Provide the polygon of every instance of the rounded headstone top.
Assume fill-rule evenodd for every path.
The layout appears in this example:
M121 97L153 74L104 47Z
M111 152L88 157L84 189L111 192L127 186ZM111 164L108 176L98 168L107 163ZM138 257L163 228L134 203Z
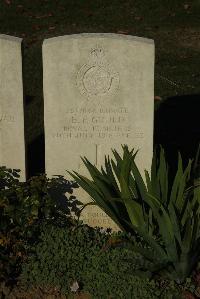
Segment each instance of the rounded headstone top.
M16 42L21 42L22 40L23 39L18 37L2 34L0 34L0 40L4 40Z
M101 38L106 39L104 38L123 40L127 40L139 42L143 43L154 44L154 40L147 38L140 37L129 35L118 34L112 33L81 33L79 34L74 34L59 36L51 38L45 39L43 43L44 44L60 41L62 40L63 41L68 39L72 39L95 38Z

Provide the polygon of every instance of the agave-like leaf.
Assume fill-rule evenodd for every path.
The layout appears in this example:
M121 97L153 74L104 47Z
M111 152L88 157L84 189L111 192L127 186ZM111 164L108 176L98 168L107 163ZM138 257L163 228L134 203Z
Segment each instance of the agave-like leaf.
M138 189L141 195L141 200L144 201L145 201L145 200L147 196L147 189L143 179L134 161L133 162L131 165L131 169L134 176L135 181Z
M153 192L152 183L149 173L146 169L145 172L145 176L147 188L148 192L156 197L156 195L152 193L155 193Z
M190 159L187 167L183 173L182 177L178 178L180 179L179 183L179 187L178 192L176 198L176 205L179 210L181 210L181 209L183 205L184 196L185 190L187 186L188 179L190 176L191 166L192 162Z
M112 182L111 182L109 177L107 175L103 175L100 171L85 158L84 157L83 161L88 170L90 174L93 179L95 186L97 187L101 194L103 194L105 197L105 201L107 197L117 196L118 194L118 190L116 190L115 186L113 186Z
M132 224L136 226L141 226L141 225L145 226L145 223L143 215L143 211L141 205L139 204L131 198L130 193L130 192L126 183L126 182L122 176L121 181L122 194L122 199L126 207L127 211L128 214Z
M140 254L148 260L152 262L158 260L158 255L156 251L149 247L145 247L140 245L136 245L134 242L134 244L130 242L128 244L127 242L126 248L129 249L133 250L135 252Z
M123 162L124 160L123 167L122 166L120 170L122 170L118 173L121 192L120 196L125 206L131 222L137 225L141 224L143 218L143 214L140 205L132 199L132 192L130 188L129 187L129 181L131 168L131 164L134 158L131 151L130 153L126 147L124 149ZM144 225L144 220L143 223Z
M159 167L158 154L159 152L157 148L154 152L152 160L151 171L151 179L149 185L147 185L148 187L148 192L157 198L160 198L161 194L160 193L160 184L158 174L158 165Z
M124 170L124 163L128 163L127 162L129 160L132 161L134 160L136 156L138 151L136 151L133 155L134 150L133 148L130 152L125 144L123 147L122 145L123 153L123 160L120 156L116 150L112 150L112 152L115 158L116 162L112 159L111 160L112 167L114 171L116 176L118 179L119 180L123 170L122 171L122 167ZM129 159L127 161L127 156L128 158Z
M96 178L94 183L98 186L98 188L101 193L104 200L107 204L111 208L116 212L117 212L117 206L108 199L112 197L116 195L114 194L113 194L112 190L109 189L109 186L106 185L105 182L100 179Z
M81 188L82 187L86 186L87 188L87 189L91 187L92 191L91 190L91 195L94 191L96 197L97 194L97 196L101 196L101 194L99 194L99 190L97 186L90 180L86 177L82 175L80 175L76 172L73 173L69 171L67 172L73 177L75 181L77 181L78 184L81 184Z
M149 201L149 205L151 206L152 211L155 218L158 223L159 228L159 232L165 245L166 252L170 261L174 261L178 259L178 255L177 254L175 237L174 233L173 226L170 216L167 211L161 203L153 196L149 194L149 197L153 200Z
M97 177L99 177L103 180L109 184L110 182L107 177L102 174L97 168L97 167L92 164L86 157L82 158L81 158L84 164L88 170L90 174L94 181L95 181L96 176Z
M165 251L160 244L141 227L137 227L127 222L127 225L139 234L150 247L151 249L148 251L144 250L144 254L143 255L150 260L156 262L154 261L158 261L164 264L169 262L167 255ZM143 251L141 249L140 253L142 254ZM153 249L154 251L154 252L152 251Z
M129 181L131 177L131 165L133 162L135 158L137 152L133 155L133 150L129 152L127 147L124 146L123 163L120 168L119 166L118 169L118 178L120 186L121 192L120 196L124 202L125 206L126 206L127 212L132 223L136 225L144 225L145 222L143 218L143 212L141 206L141 204L138 204L132 197L133 195L132 190L130 187L130 183ZM122 161L119 157L115 152L116 159L118 163L122 163ZM131 186L133 189L133 185ZM132 183L133 184L133 180Z
M158 174L157 174L159 179L160 193L160 201L165 205L169 204L168 203L168 169L165 158L164 153L164 151L161 147L160 152L160 157L158 170Z
M198 214L200 214L200 177L199 179L194 181L194 185L193 194L195 202L198 202Z
M145 223L146 222L142 221L141 214L141 209L138 203L128 198L123 198L123 202L126 208L128 218L126 217L130 222L131 223L136 226L141 226L145 227ZM119 201L119 199L118 199L113 198L110 200ZM121 216L120 214L119 216Z
M103 176L103 177L107 178L107 181L110 185L115 191L118 195L120 194L119 187L113 172L111 164L109 157L110 156L106 157L105 158L105 170L102 166L101 168L101 172Z
M106 201L104 194L103 196L99 190L99 189L96 184L95 184L91 181L85 177L75 172L73 173L69 172L69 173L80 186L85 190L98 205L120 228L122 230L124 230L123 223L120 213L122 212L119 210L116 211L113 207L114 202L110 199L113 197L108 197Z
M147 213L145 218L146 218L145 220L148 224L148 230L150 235L152 236L154 232L155 228L153 224L153 214L151 209L149 209L148 213ZM146 182L148 193L149 193L155 196L156 197L157 192L154 192L151 179L148 171L146 170L145 169L145 174Z
M190 274L192 268L191 267L190 263L192 258L191 253L192 252L191 249L192 249L191 245L192 233L193 229L193 225L191 222L191 218L188 218L185 226L183 239L182 240L181 250L180 257L177 263L175 263L175 267L177 275L182 281ZM188 261L188 259L189 257L190 261Z
M188 254L189 250L190 252L191 246L190 248L191 244L193 228L193 221L190 216L189 214L187 220L188 221L186 221L184 229L184 233L182 243L181 250L182 248L182 253L184 254Z
M105 156L105 168L101 167L101 172L84 157L83 161L93 179L91 181L75 172L71 175L77 182L91 197L102 209L110 217L111 217L122 230L139 234L150 248L143 248L135 246L134 250L140 252L143 256L155 263L154 270L172 279L183 280L189 275L200 255L198 246L200 246L200 186L197 180L192 186L192 180L191 176L193 163L190 160L187 166L184 170L180 153L178 156L178 168L173 182L169 184L169 179L168 168L162 147L159 152L159 157L155 151L152 161L151 175L145 170L146 183L144 180L137 167L135 160L136 153L129 151L127 146L122 146L123 154L121 157L116 150L113 150L114 159Z
M116 162L112 159L111 158L111 163L113 168L118 180L119 180L121 172L121 165L123 162L122 158L120 156L116 150L112 150L112 152L115 158Z
M122 199L125 198L131 198L131 191L128 186L129 184L129 182L124 178L123 173L122 173L120 177L119 183L120 185L121 193L120 195Z
M192 171L193 173L193 177L194 175L195 180L200 177L200 143L199 143L197 151L194 162ZM198 170L198 174L197 172Z
M129 188L133 198L137 198L140 200L138 201L142 202L141 199L139 199L141 196L141 195L138 191L137 185L135 180L132 174L132 172L130 173L129 182Z
M121 167L120 178L123 177L124 179L127 183L129 186L129 180L131 168L131 164L133 163L135 155L136 155L136 152L133 158L132 154L132 150L131 152L128 151L128 147L124 146L123 158L123 162Z
M117 194L119 195L120 193L119 187L118 185L112 169L111 163L109 157L107 157L109 158L105 157L105 168L107 172L106 173L106 174L110 179L115 189Z
M168 207L169 213L173 227L174 233L174 235L179 244L180 247L181 245L181 239L180 224L179 219L177 213L178 213L174 206L173 202L170 202Z
M92 199L96 199L95 200L100 207L105 211L106 211L110 214L111 213L112 215L112 211L110 209L109 204L108 206L105 200L102 196L102 195L99 191L97 187L95 184L85 177L78 174L79 173L74 172L74 174L70 172L69 173L82 188L90 195Z
M183 174L183 170L182 159L180 153L178 153L178 167L175 178L173 182L172 189L171 187L170 203L175 203L177 198L178 190L179 188L180 178L182 178Z
M189 213L191 218L193 215L194 206L197 203L195 195L192 190L193 195L188 194L191 192L186 191L183 196L183 206L180 214L181 224L183 228L185 224Z

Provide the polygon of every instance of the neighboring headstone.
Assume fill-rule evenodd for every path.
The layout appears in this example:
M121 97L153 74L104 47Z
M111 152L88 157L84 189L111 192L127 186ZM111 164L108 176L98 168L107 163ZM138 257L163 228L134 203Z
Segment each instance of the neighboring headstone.
M68 178L66 170L75 170L83 174L87 174L80 160L80 156L85 156L99 167L104 163L104 154L111 154L111 148L121 151L121 144L128 144L130 148L140 149L137 159L140 170L149 169L151 162L153 147L153 123L154 91L154 41L149 39L115 34L75 34L77 35L62 36L45 40L43 45L44 107L46 170L47 176L58 175L63 175ZM116 229L116 225L98 208L93 206L89 206L85 209L82 219L92 226L111 227ZM91 201L81 189L78 198L85 202Z
M24 181L26 177L25 172L25 152L24 129L24 120L23 97L22 74L21 38L4 35L0 35L0 165L10 168L20 169L20 180Z

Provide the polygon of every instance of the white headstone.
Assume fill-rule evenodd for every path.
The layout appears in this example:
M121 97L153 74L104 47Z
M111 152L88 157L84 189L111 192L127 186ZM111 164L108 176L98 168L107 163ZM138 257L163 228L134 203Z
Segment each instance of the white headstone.
M86 175L79 156L86 156L90 161L98 166L103 165L105 154L111 154L111 148L121 151L121 144L128 144L130 148L140 149L137 159L140 170L149 169L151 162L153 146L154 68L154 40L116 34L74 34L76 35L62 36L45 40L43 46L44 105L46 172L48 176L57 175L63 175L69 179L66 170L74 170ZM110 227L117 228L112 222L98 207L88 206L81 218L93 226ZM79 200L86 202L91 201L82 190L79 190Z
M25 152L24 129L24 119L23 96L22 73L22 67L21 44L22 39L5 35L0 35L0 165L15 169L20 169L20 180L24 181L26 176L25 173Z

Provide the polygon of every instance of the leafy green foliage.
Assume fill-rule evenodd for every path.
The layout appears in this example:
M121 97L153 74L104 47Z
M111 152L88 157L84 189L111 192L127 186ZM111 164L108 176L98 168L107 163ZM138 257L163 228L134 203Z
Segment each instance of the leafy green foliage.
M28 264L23 267L23 271L21 277L22 281L34 285L40 284L45 285L59 286L63 292L68 292L70 284L75 280L80 281L81 271L84 271L90 261L90 257L102 247L105 240L101 239L99 233L94 234L96 232L88 227L68 229L64 228L55 227L51 225L43 229L41 236L41 242L35 246L35 256L31 256Z
M130 236L120 232L117 235L122 242L117 246L113 246L111 241L116 235L86 226L87 225L69 228L61 228L50 225L43 227L43 231L41 235L41 242L35 245L33 253L29 258L26 264L24 264L21 276L21 283L27 287L36 286L44 287L49 285L62 291L65 295L72 294L70 286L76 281L79 287L77 291L82 291L91 294L92 298L167 298L180 298L178 297L172 297L172 294L180 295L180 290L173 284L166 282L165 288L159 288L159 283L145 277L145 271L143 277L140 268L149 266L149 262L144 260L140 254L126 248L123 244L129 241ZM135 275L140 274L140 277Z
M1 167L0 170L0 223L1 227L0 240L0 258L2 259L0 280L14 281L20 272L22 262L26 257L28 248L30 249L32 244L37 241L40 231L40 224L45 221L51 222L52 221L60 225L73 222L71 215L76 215L79 210L77 206L81 204L74 196L70 195L73 193L73 188L77 187L77 184L67 181L62 177L47 179L45 175L33 177L27 182L19 182L19 171ZM65 191L70 194L69 199L65 195Z
M195 266L199 258L200 253L198 249L200 244L200 184L194 184L191 174L192 162L191 160L184 170L180 153L178 159L178 170L171 184L164 152L161 148L159 154L155 151L152 162L151 173L145 171L146 183L140 173L134 160L137 153L133 150L129 151L127 146L123 146L123 154L122 158L114 149L113 153L115 160L105 157L105 168L102 167L100 171L85 158L82 159L92 178L91 180L75 172L70 174L77 182L91 197L116 223L123 231L139 234L147 244L147 248L141 248L134 245L133 250L140 253L147 259L154 263L154 267L150 270L171 279L175 279L179 282L185 280L189 275Z

